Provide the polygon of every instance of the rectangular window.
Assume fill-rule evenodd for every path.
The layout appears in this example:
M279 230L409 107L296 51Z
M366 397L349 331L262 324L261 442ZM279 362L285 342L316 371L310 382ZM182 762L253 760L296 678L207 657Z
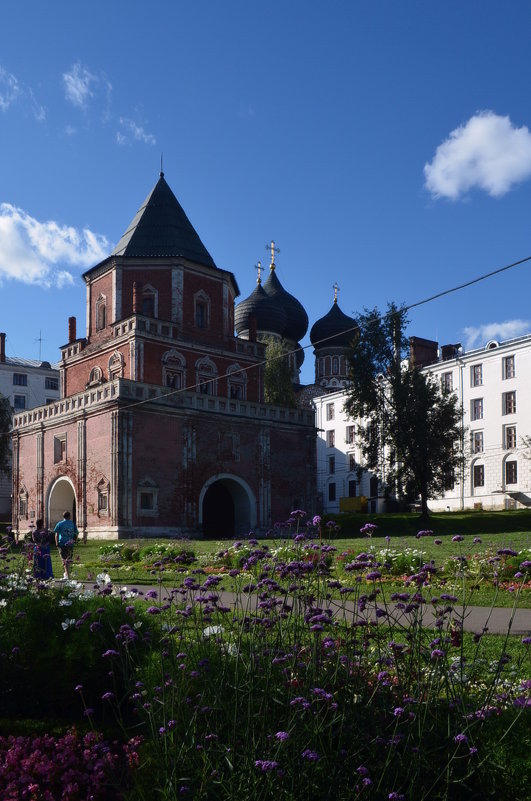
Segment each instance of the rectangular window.
M346 443L349 444L353 444L355 440L355 427L354 425L350 425L346 427Z
M354 454L350 454L348 455L349 461L349 471L354 471L357 467L356 463L355 456Z
M14 400L13 407L15 411L21 411L25 409L26 407L26 400L25 396L21 395L14 395Z
M452 372L446 372L441 375L441 388L443 392L449 392L453 390L453 377Z
M348 483L348 497L356 497L357 491L357 485L355 480L349 480Z
M504 447L507 449L515 449L517 446L517 439L516 426L504 426Z
M473 399L471 402L471 419L476 420L483 419L483 399L481 398L479 399Z
M326 419L327 421L334 420L335 418L335 412L334 403L327 403L326 406Z
M483 452L484 448L484 444L483 431L476 431L471 433L471 437L472 453L478 453Z
M515 359L514 355L504 357L503 362L503 378L506 379L515 378Z
M103 493L99 493L98 496L98 510L101 512L106 512L108 508L108 498L107 494Z
M474 465L473 470L473 487L484 487L484 465Z
M14 373L13 376L13 385L20 386L27 386L27 376L26 374Z
M331 456L329 457L328 458L328 470L329 474L334 474L335 472L335 456Z
M327 447L334 447L335 445L335 432L334 430L330 430L326 432L326 439Z
M140 508L143 510L154 510L154 496L152 492L140 492Z
M58 463L66 461L66 434L61 435L54 437L54 463Z
M516 413L516 391L512 391L503 394L503 413L504 415Z
M481 386L483 382L482 377L482 364L480 364L471 366L471 386L475 387L476 386Z
M331 482L328 486L328 500L331 501L335 501L336 499L336 484Z
M517 483L517 461L506 461L505 466L505 483L508 485Z
M60 379L56 378L47 377L46 379L45 377L45 389L56 390L60 389L59 388L59 380Z

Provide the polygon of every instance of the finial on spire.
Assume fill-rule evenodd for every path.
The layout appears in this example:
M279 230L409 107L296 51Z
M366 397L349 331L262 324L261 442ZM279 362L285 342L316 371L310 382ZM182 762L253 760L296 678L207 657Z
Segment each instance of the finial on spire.
M276 266L275 263L275 253L280 253L280 249L275 247L275 243L272 239L271 242L265 245L266 250L270 251L271 262L270 263L270 271L274 271Z
M336 282L333 284L334 294L334 304L337 304L338 300L339 287L336 280Z
M257 269L257 284L261 284L261 274L262 266L260 261L259 260L255 266L256 271Z
M163 166L163 154L161 151L160 162L160 177L162 178L164 177Z

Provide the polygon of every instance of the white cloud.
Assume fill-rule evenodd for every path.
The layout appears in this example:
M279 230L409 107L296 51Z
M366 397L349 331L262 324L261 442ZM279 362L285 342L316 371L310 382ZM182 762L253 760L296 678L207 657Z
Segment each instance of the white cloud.
M484 324L476 327L466 327L462 330L465 336L465 349L470 349L484 345L490 340L502 341L526 334L531 331L531 321L518 319L497 323Z
M82 66L79 61L71 67L69 72L63 73L63 81L65 89L66 99L74 105L85 109L89 101L94 95L91 86L96 84L98 80L86 67Z
M500 116L491 111L482 111L473 116L464 124L452 131L447 139L437 148L434 158L424 166L425 186L435 197L445 197L456 200L470 189L476 188L484 190L493 197L498 197L510 191L514 185L531 177L531 134L527 126L515 127L508 116Z
M0 110L5 112L17 98L20 93L20 88L19 83L15 76L5 70L4 68L0 67Z
M104 236L96 234L86 228L79 230L70 226L62 226L53 221L40 222L21 209L4 202L0 206L0 280L5 279L17 280L29 284L61 287L73 281L71 274L63 266L87 268L104 259L110 253L110 244Z
M120 117L120 124L126 133L117 132L116 137L118 144L123 145L128 144L129 138L127 134L134 140L153 145L156 145L156 137L152 134L146 133L143 127L136 124L133 120L124 117Z

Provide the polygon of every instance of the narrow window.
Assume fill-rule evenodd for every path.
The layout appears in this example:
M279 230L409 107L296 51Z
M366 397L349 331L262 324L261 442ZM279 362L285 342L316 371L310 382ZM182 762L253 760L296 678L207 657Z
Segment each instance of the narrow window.
M504 357L503 364L503 378L506 379L515 378L515 359L514 355Z
M335 432L334 430L330 430L326 432L326 437L327 447L334 447L335 445Z
M336 484L331 482L328 486L328 500L331 501L335 501L336 499Z
M515 390L510 392L504 393L503 398L503 411L504 415L516 413L516 394Z
M483 419L483 398L479 399L473 399L471 402L471 419L476 420Z
M334 474L335 472L335 456L331 456L329 457L328 458L328 470L329 474Z
M484 486L484 465L474 465L473 470L473 485L475 488Z
M477 386L481 386L483 382L482 377L482 364L477 365L473 365L471 368L471 386L475 387Z
M517 483L517 461L506 461L505 466L505 483L508 485Z
M476 431L471 433L472 445L472 453L478 453L483 452L484 448L484 444L483 433L482 431Z
M506 449L515 449L517 446L517 439L516 426L505 426L504 429L505 436L504 439L504 445Z
M335 418L335 412L334 403L327 403L326 406L326 419L327 421L334 420Z

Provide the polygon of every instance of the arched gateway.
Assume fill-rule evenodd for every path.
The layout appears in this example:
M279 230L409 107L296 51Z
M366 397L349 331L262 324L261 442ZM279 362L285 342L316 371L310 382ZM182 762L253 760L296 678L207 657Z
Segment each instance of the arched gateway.
M76 509L77 505L74 487L69 478L65 477L60 477L54 481L49 490L47 507L48 511L48 526L52 528L62 519L65 511L70 511L73 522L76 522Z
M200 523L205 536L214 537L225 537L244 536L256 526L256 501L253 492L244 480L231 474L217 474L207 481L200 493L199 504Z

